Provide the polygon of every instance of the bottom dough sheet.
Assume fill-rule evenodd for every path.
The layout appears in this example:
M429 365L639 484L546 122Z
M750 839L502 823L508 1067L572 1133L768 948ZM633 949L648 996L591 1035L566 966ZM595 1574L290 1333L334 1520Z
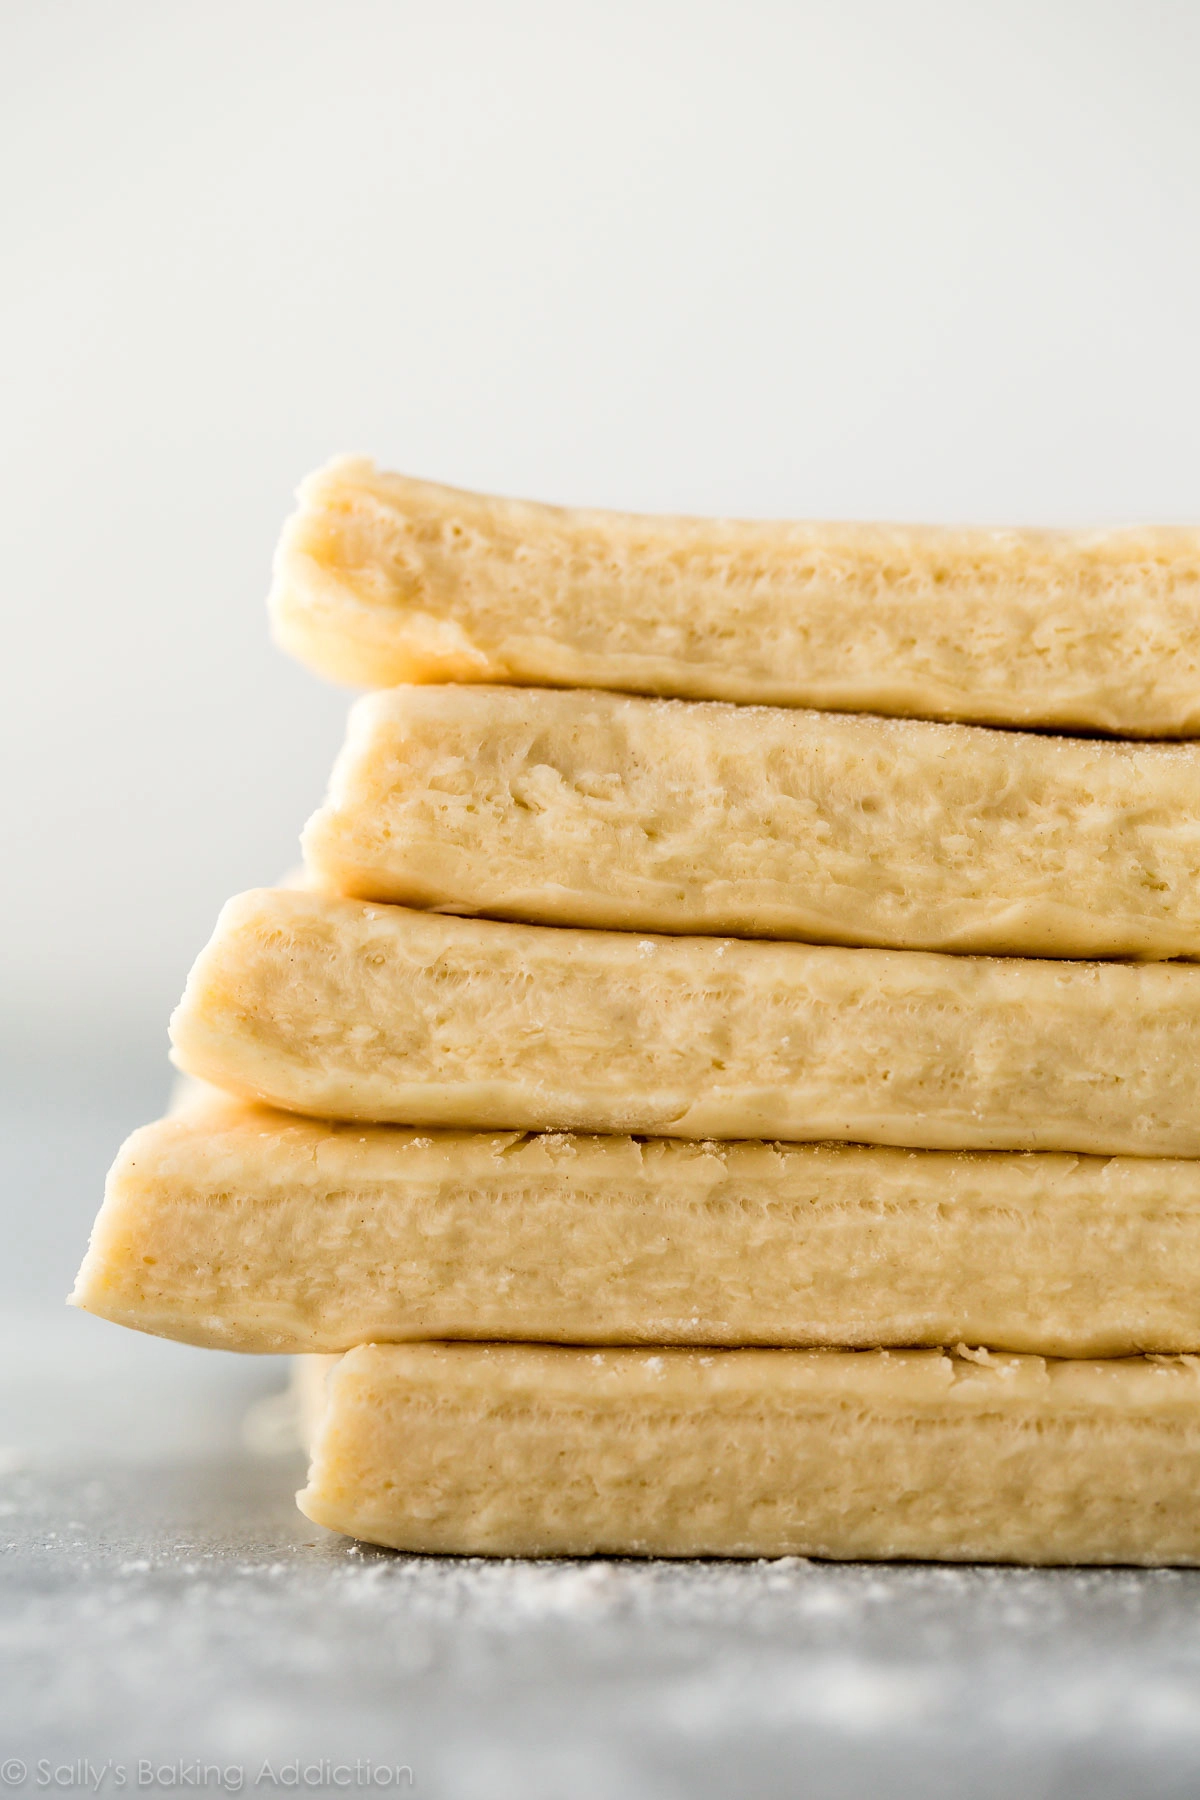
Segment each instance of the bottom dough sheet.
M330 1125L216 1096L136 1132L117 1155L72 1302L116 1322L185 1341L244 1351L341 1351L363 1342L434 1338L612 1344L882 1346L968 1343L1058 1356L1200 1349L1200 1162L997 1152L973 1154L840 1145L777 1145L446 1132Z
M310 1473L298 1505L312 1521L360 1539L410 1552L532 1556L588 1554L766 1556L1054 1563L1196 1564L1200 1559L1200 1372L1194 1359L1047 1363L1036 1357L970 1359L933 1352L611 1350L428 1344L355 1348L330 1369L323 1398L308 1391L315 1422Z

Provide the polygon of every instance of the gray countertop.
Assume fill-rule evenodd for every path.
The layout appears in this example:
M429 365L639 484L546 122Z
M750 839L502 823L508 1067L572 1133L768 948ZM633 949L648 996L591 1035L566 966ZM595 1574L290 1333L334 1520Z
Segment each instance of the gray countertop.
M759 1797L912 1796L930 1800L1200 1796L1200 1573L766 1563L502 1562L402 1557L341 1541L306 1522L292 1504L303 1470L295 1452L269 1450L262 1399L284 1379L280 1364L164 1345L60 1309L107 1159L123 1127L153 1113L153 1100L99 1096L57 1136L52 1115L18 1094L8 1136L14 1245L0 1329L0 1544L3 1560L0 1792L340 1792L410 1791L457 1800L755 1800Z

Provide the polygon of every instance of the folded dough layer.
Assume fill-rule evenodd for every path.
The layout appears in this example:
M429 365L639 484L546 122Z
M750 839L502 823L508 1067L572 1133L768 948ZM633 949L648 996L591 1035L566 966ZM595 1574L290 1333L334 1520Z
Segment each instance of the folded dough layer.
M462 919L305 891L256 890L228 902L171 1022L177 1066L230 1092L315 1116L487 1129L635 1132L682 1138L834 1139L929 1148L1039 1149L1200 1157L1200 966L1181 964L1060 963L564 929Z
M1200 531L1184 528L1061 532L705 520L570 510L468 493L377 471L366 459L336 460L304 482L277 551L270 607L277 641L323 675L371 687L410 681L516 682L1012 725L1086 727L1135 737L1200 734Z
M1200 1378L1195 1361L1046 1362L1036 1357L967 1359L930 1352L607 1350L423 1344L355 1348L328 1372L323 1401L309 1393L316 1420L308 1485L297 1498L309 1519L355 1537L407 1551L497 1555L812 1556L1073 1563L1193 1564L1200 1561Z
M785 709L640 699L602 693L485 687L406 687L368 696L356 705L326 803L304 833L307 862L318 881L357 897L547 924L788 938L840 944L1065 957L1178 957L1200 953L1200 745L1126 744Z
M426 1137L398 1127L330 1125L218 1097L135 1132L118 1153L71 1303L124 1325L211 1347L258 1352L343 1350L362 1343L436 1338L605 1344L879 1346L969 1343L1070 1357L1187 1350L1200 1343L1200 1161L936 1152L825 1144L803 1146L442 1132Z

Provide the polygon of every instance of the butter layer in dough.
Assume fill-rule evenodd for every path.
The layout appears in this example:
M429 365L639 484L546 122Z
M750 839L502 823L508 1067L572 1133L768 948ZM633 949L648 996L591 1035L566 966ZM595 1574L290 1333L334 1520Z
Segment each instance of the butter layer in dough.
M673 697L781 704L1004 725L1087 727L1130 736L1200 735L1200 529L1166 528L1065 532L729 521L570 510L468 493L380 472L366 459L340 459L306 480L277 550L270 606L277 641L320 673L361 686L391 686L404 681L476 681L607 688Z
M1200 1157L1200 965L1175 963L1072 963L549 928L451 917L307 891L266 889L230 900L192 971L171 1025L177 1066L232 1093L314 1116L486 1129L648 1133L681 1138L833 1139L928 1148L1057 1150Z
M573 692L458 686L405 687L367 696L356 705L324 808L309 822L304 839L307 864L317 881L360 898L548 924L786 938L841 944L1062 957L1180 957L1200 953L1200 745L1136 745L904 720Z
M118 1153L71 1303L124 1325L211 1347L254 1352L337 1351L362 1343L436 1338L605 1344L878 1346L968 1343L1068 1357L1190 1350L1200 1345L1200 1161L917 1151L846 1145L778 1145L445 1132L424 1136L396 1126L328 1125L217 1096L134 1133Z
M412 1552L505 1555L815 1556L1069 1563L1194 1564L1200 1560L1200 1374L1194 1359L1045 1362L1036 1357L970 1359L928 1351L658 1350L419 1344L359 1347L330 1370L315 1425L308 1485L297 1498L309 1519L358 1538Z

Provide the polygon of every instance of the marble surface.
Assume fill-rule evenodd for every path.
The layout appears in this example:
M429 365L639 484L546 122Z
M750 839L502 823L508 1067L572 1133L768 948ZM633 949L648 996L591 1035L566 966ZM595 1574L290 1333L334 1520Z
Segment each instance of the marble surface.
M1053 1800L1184 1797L1200 1794L1200 1573L826 1565L796 1560L749 1564L593 1561L529 1564L395 1556L340 1540L307 1523L292 1505L303 1467L271 1427L281 1365L158 1343L61 1309L107 1158L124 1128L155 1111L157 1097L96 1074L85 1109L28 1093L7 1117L9 1254L0 1275L0 1792L408 1792L465 1800L866 1800Z

